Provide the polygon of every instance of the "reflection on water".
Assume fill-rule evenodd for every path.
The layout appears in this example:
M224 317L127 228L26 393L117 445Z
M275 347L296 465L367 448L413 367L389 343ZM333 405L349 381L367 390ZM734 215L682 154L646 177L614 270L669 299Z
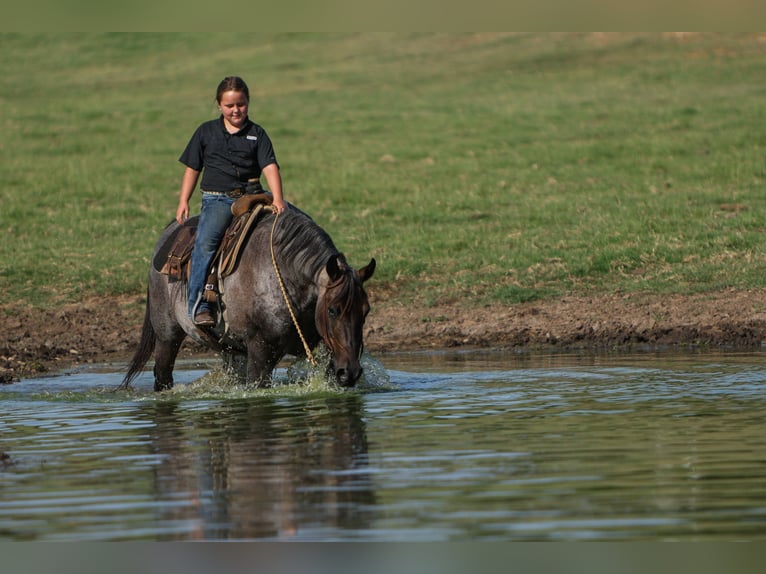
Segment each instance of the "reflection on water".
M113 405L46 405L42 403L17 403L14 417L3 426L2 448L10 450L14 465L4 473L13 480L3 492L0 510L0 533L13 538L94 539L238 539L294 537L298 530L364 528L365 509L375 500L365 470L367 449L365 427L361 416L362 398L354 393L329 398L281 402L271 399L181 403L174 401L140 402L129 407Z
M206 405L204 409L188 412L175 403L142 404L142 415L153 423L147 438L151 453L156 459L152 475L154 495L164 500L183 500L187 504L162 507L158 517L162 523L183 523L192 529L179 536L208 539L232 538L236 539L293 537L301 529L346 529L365 528L365 508L375 500L365 471L367 448L365 429L361 416L362 400L357 394L282 406L272 401L238 401L232 404Z
M756 353L614 356L433 353L384 358L393 391L297 393L287 389L269 395L199 396L192 393L159 397L147 392L115 394L98 391L119 380L119 373L88 373L21 383L0 389L0 451L8 454L0 469L0 540L131 540L247 539L308 540L729 540L766 538L766 438L761 428L766 410L764 355ZM185 371L177 378L183 385L199 378L202 371Z

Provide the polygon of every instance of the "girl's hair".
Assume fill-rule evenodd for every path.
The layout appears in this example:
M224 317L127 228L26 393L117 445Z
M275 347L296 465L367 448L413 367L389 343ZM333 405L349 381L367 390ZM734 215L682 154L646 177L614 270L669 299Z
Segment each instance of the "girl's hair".
M220 104L223 93L230 91L235 91L244 93L248 101L250 98L248 86L242 78L237 76L228 76L219 83L216 94L216 100Z

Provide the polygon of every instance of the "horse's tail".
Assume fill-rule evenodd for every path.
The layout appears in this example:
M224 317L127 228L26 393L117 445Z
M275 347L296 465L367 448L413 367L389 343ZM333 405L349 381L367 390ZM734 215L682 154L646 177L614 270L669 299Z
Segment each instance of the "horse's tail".
M141 372L146 364L153 354L156 342L156 334L152 325L151 321L149 299L147 291L147 302L144 320L141 333L141 337L139 345L134 354L126 374L118 389L128 389L131 383Z

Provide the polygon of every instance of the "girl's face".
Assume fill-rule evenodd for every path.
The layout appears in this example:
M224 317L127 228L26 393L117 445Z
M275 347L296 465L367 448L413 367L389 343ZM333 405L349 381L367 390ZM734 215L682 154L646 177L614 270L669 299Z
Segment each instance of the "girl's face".
M245 93L238 91L227 91L222 94L218 105L219 109L223 115L225 122L234 128L241 129L244 125L248 115L248 107L249 103Z

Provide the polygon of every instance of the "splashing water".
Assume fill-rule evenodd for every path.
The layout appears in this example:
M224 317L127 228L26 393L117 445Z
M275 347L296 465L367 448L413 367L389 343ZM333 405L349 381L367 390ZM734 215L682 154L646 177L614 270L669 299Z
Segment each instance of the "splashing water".
M274 372L271 387L259 388L243 383L241 365L236 363L214 368L197 380L185 385L177 385L172 389L161 393L161 398L210 399L227 399L265 397L288 397L334 395L350 392L381 392L395 390L382 363L365 352L361 359L363 374L354 389L345 389L339 386L335 380L327 374L331 358L328 350L321 344L315 351L316 367L305 358L297 358L282 372Z
M398 386L392 383L389 375L383 364L365 351L361 358L361 362L363 369L363 374L357 384L357 388L364 391L371 392L382 392L398 390Z
M315 350L316 367L305 358L297 358L285 368L278 368L273 374L272 385L266 389L244 384L244 362L234 361L227 364L220 362L209 365L210 370L197 379L187 383L176 384L172 389L157 393L150 386L132 387L128 389L117 389L114 384L77 386L77 388L58 388L58 383L51 386L39 383L15 386L12 393L0 393L0 400L7 395L13 399L39 400L64 403L85 402L112 403L126 401L136 401L219 400L268 397L276 398L337 396L346 393L372 393L398 390L397 386L391 383L390 377L382 363L365 352L361 358L363 373L354 388L346 389L338 385L332 376L327 376L330 356L326 348L322 345Z

